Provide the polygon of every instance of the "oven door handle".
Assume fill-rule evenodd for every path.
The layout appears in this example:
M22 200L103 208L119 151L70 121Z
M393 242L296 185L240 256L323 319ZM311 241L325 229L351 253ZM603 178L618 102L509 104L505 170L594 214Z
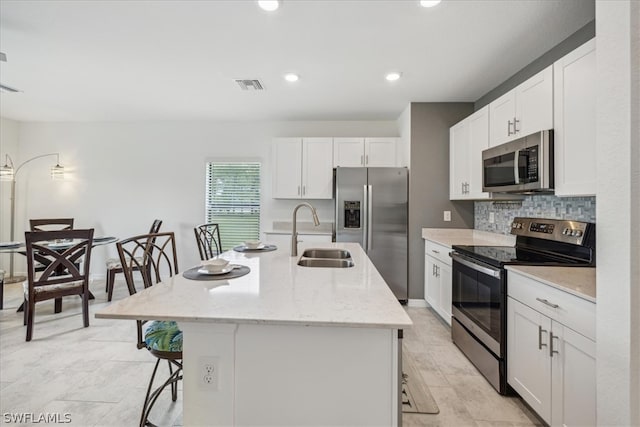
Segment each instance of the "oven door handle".
M450 255L454 262L458 262L463 265L481 273L486 274L495 278L500 278L502 269L495 268L479 264L475 261L470 260L467 258L462 256L456 252L451 252Z

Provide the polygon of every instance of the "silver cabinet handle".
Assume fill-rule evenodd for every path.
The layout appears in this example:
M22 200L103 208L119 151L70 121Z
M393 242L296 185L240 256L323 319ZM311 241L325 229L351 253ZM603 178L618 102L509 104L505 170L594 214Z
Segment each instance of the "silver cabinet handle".
M300 195L301 195L301 188L299 185L297 188L297 194Z
M554 353L559 355L559 351L555 350L554 349L553 341L554 337L556 339L560 337L556 336L551 332L550 333L550 338L549 355L552 359Z
M364 157L363 155L359 156L361 157L360 163L362 164L360 165L364 165Z
M437 266L433 265L432 266L432 276L435 276L435 267Z
M542 303L555 309L560 307L559 306L559 305L552 303L545 299L537 298L536 299L536 300Z
M461 194L464 194L464 182L461 182Z
M508 136L512 135L511 128L512 124L510 120L508 122Z
M440 267L436 265L436 277L440 277Z
M540 351L543 348L541 347L546 347L547 345L546 343L542 343L542 334L547 331L541 328L543 327L539 326L538 327L538 347Z
M515 134L519 132L521 131L517 128L517 125L520 121L514 117L513 128L514 129L513 133Z
M303 185L302 188L302 195L305 195L306 193L306 186Z
M432 249L432 252L437 254L441 253L439 251L435 250Z
M368 165L369 163L369 157L367 154L365 157L365 164Z

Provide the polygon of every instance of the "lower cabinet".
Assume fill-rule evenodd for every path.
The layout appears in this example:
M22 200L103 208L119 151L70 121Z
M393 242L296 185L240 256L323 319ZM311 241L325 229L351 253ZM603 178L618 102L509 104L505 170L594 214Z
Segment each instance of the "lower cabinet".
M425 299L430 306L446 321L449 326L451 325L452 287L452 275L451 262L448 254L451 250L444 246L427 241L425 243Z
M535 309L512 296L510 291L507 306L507 327L508 333L507 366L508 382L543 420L552 426L589 426L596 425L596 346L595 341L569 328L554 316L554 310L565 315L576 311L576 316L584 316L584 312L580 312L580 304L575 305L571 298L580 299L567 293L564 301L554 294L550 298L546 291L549 286L527 279L525 284L511 279L518 277L509 272L509 290L524 285L535 286L524 293L522 300L531 304L530 296L534 296L533 300L543 305Z

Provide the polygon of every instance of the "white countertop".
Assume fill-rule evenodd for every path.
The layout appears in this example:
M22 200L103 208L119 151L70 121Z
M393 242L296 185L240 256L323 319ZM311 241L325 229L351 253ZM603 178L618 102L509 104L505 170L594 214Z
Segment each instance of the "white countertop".
M505 235L478 230L472 229L453 229L431 228L422 228L422 238L431 241L441 244L450 248L454 245L480 245L489 246L494 245L511 246L515 246L515 236L511 235Z
M143 319L227 323L245 323L284 324L401 329L409 327L412 322L394 295L359 245L354 243L333 243L313 244L299 244L299 255L307 247L334 247L348 249L356 266L349 268L326 268L302 267L297 265L299 257L291 257L287 249L279 249L273 252L249 253L226 252L221 256L232 263L250 266L251 272L245 276L229 280L199 281L186 279L178 275L152 287L112 304L96 313L97 318Z
M517 272L522 275L582 298L595 303L596 301L596 268L586 267L560 267L507 265L506 270Z

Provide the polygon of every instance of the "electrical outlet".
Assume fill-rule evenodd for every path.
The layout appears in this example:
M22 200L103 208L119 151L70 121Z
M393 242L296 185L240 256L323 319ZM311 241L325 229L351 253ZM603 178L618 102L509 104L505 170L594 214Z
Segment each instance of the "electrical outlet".
M494 212L490 212L489 215L489 223L493 224L494 222L495 224L495 214Z
M219 367L218 358L216 357L199 357L198 372L200 379L200 388L211 390L217 390L218 388Z
M443 220L448 222L451 221L451 211L444 211L444 216Z

